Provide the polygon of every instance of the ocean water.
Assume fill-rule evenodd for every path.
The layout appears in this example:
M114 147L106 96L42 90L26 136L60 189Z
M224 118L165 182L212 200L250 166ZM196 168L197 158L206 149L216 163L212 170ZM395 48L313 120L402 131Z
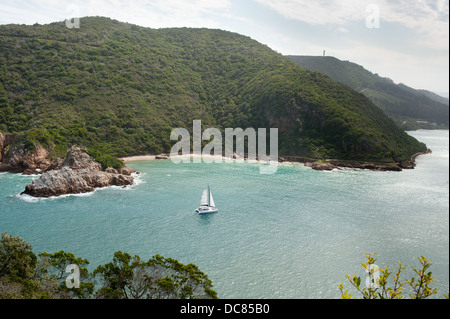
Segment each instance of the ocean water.
M220 298L339 298L338 283L342 283L353 292L345 278L345 274L358 274L364 278L365 272L360 266L364 259L364 253L376 253L377 266L394 268L399 260L408 266L402 280L412 277L410 268L419 266L418 257L424 256L432 260L432 270L439 299L449 292L449 131L416 131L409 133L425 143L433 150L432 154L418 157L416 169L399 172L376 172L357 170L314 171L299 164L280 164L274 175L259 175L259 164L205 164L175 164L168 160L135 162L128 165L141 172L135 185L126 188L114 187L99 190L89 194L46 199L38 199L18 195L34 177L6 173L0 174L0 230L20 236L32 244L34 253L64 250L89 260L91 269L112 260L114 252L120 250L147 259L156 254L174 258L184 263L194 263L210 277ZM198 207L201 195L208 182L220 213L200 217L193 211Z

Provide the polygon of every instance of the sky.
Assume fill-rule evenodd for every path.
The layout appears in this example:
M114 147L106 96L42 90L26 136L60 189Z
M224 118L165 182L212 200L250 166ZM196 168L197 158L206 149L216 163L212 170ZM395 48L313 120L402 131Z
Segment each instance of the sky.
M94 0L83 1L79 0L0 0L0 24L45 24L75 17L96 16L109 17L120 21L153 28L178 27L203 27L227 30L248 36L285 55L322 55L324 50L328 56L357 63L374 73L390 78L396 83L402 83L417 89L424 89L440 93L449 92L449 0L268 0ZM80 19L80 28L84 27Z

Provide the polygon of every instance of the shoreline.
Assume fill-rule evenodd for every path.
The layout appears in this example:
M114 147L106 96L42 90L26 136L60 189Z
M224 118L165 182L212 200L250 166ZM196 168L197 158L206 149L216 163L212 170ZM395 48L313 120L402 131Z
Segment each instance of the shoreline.
M119 158L119 160L122 160L125 164L130 162L141 161L146 161L155 160L156 158L156 156L154 155L141 155L139 156L132 156Z
M300 164L318 171L328 171L336 169L340 170L346 168L367 170L376 171L401 171L405 169L414 169L416 165L415 162L418 156L432 154L432 150L428 150L425 152L417 153L412 156L410 161L406 161L395 163L363 162L347 160L342 160L330 159L320 160L297 156L279 156L277 163L294 164ZM139 155L119 158L125 164L140 161L167 160L171 158L170 154L149 155ZM190 155L177 155L176 158L207 158L211 161L219 159L219 160L230 159L226 157L218 155L199 155L190 153ZM261 161L257 159L252 162L265 164L271 161ZM231 159L242 159L235 156ZM247 161L246 153L243 159Z

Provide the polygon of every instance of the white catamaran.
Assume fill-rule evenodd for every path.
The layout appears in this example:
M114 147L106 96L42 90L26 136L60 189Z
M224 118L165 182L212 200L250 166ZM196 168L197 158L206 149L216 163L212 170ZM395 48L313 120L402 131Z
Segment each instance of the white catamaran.
M208 187L203 191L201 199L200 206L195 212L199 214L205 214L216 213L219 211L218 210L215 206L215 205L210 188L208 183Z

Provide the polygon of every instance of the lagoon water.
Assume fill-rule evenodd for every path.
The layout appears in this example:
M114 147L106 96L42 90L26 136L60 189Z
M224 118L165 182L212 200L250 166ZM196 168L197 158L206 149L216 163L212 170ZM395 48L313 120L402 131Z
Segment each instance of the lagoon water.
M409 266L402 280L412 277L410 266L419 267L418 257L424 256L432 260L433 277L437 280L433 286L439 288L438 299L449 291L449 131L416 131L409 133L425 143L433 150L432 154L418 157L416 169L399 172L377 172L357 170L337 170L330 172L318 172L299 164L280 164L275 175L259 175L259 164L175 164L168 160L135 162L128 165L141 172L136 184L130 187L101 189L90 194L47 199L37 199L18 195L34 177L6 173L0 174L0 230L20 236L32 244L34 253L64 250L89 260L92 268L111 261L114 252L120 250L147 259L156 254L174 258L184 263L194 263L210 277L220 298L339 298L338 283L345 282L345 274L358 274L364 278L365 273L361 266L366 252L377 253L377 266L394 268L399 260ZM200 217L193 211L198 207L201 195L208 182L220 213Z

